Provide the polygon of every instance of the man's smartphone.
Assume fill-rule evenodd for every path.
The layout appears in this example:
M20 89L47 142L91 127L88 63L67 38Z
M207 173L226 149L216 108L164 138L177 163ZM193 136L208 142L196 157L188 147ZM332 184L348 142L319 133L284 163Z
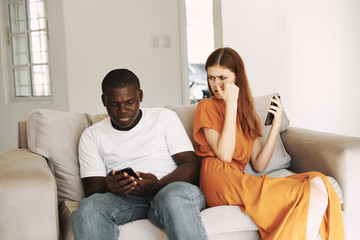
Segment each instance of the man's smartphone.
M140 179L139 178L133 170L132 168L128 167L123 169L122 169L115 172L115 175L119 175L118 174L126 172L129 176L132 176L136 178L136 179Z
M272 113L268 112L266 118L265 122L265 126L271 125L273 121L274 115ZM271 105L276 106L278 105L273 102L271 102ZM273 96L273 99L275 99L275 96ZM279 98L281 97L279 96L278 96Z

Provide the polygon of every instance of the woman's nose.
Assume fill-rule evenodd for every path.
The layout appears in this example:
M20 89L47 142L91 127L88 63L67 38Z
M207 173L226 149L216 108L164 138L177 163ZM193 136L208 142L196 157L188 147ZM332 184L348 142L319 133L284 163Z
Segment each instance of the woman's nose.
M221 88L223 87L224 83L218 78L217 77L214 83L216 87L217 86Z
M219 78L215 78L214 84L216 85L220 85L221 82Z

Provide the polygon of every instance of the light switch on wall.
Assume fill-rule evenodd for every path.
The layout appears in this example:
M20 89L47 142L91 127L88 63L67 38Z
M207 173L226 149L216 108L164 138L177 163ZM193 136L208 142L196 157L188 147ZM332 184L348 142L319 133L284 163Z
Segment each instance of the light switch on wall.
M150 47L153 48L159 48L159 36L157 35L151 35L150 40Z
M169 35L163 35L162 38L162 47L165 48L171 48L171 36Z
M276 32L277 34L286 33L286 24L285 17L283 16L276 16L275 19L275 24Z

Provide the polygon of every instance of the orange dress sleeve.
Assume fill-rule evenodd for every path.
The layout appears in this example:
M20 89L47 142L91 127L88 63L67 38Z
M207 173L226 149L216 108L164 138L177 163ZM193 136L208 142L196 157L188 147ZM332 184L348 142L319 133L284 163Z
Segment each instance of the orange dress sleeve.
M208 143L202 129L205 127L213 129L221 134L224 125L226 109L226 105L224 101L211 98L213 99L204 99L200 101L196 110L194 120L194 130L193 137L197 144L196 147L196 154L204 158L205 157L217 157ZM236 127L236 143L234 153L232 159L235 164L243 170L249 162L254 143L254 140L244 137L240 124L238 123Z
M213 129L220 134L222 130L224 122L224 113L222 108L221 103L208 99L204 99L199 102L195 113L194 122L194 130L193 137L197 144L196 147L196 152L199 156L203 157L208 156L215 156L215 155L207 141L204 134L202 128L206 127L207 128Z

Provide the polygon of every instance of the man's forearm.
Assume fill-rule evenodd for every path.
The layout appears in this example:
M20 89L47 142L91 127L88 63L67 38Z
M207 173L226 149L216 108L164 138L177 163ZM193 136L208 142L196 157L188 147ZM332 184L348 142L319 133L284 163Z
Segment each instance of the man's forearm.
M191 183L193 183L198 179L200 170L200 164L195 162L190 162L192 163L184 163L179 166L172 172L165 176L161 179L159 180L161 187L160 189L170 183L177 181L183 181Z
M86 197L88 197L95 193L104 193L109 192L109 191L106 184L106 178L104 177L91 177L87 178L82 178L82 182L83 184L84 190Z

